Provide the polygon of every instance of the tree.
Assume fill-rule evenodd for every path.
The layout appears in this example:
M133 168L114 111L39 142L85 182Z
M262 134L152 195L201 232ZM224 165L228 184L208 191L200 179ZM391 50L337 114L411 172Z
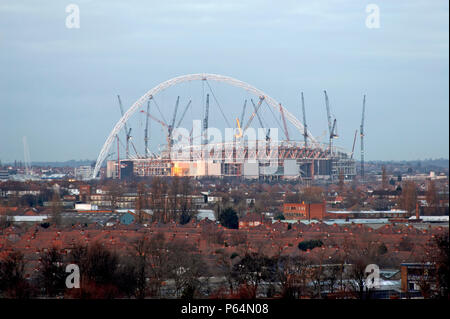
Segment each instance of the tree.
M277 276L279 280L281 288L281 297L287 299L297 299L307 294L308 286L308 272L311 266L309 260L301 256L297 256L293 257L289 256L282 256L277 259L277 268L278 274Z
M227 282L230 295L233 295L234 289L233 264L234 265L233 261L238 258L238 254L235 252L231 254L222 249L216 254L216 258L215 262L216 268L215 268L219 275L225 277Z
M409 212L410 213L415 209L417 200L417 195L416 184L412 181L406 181L403 185L401 195L399 199L399 204L401 208Z
M181 191L180 206L181 212L190 216L191 216L192 210L192 206L191 202L190 197L192 190L192 184L191 180L187 177L182 177L181 182Z
M145 213L143 211L144 208L147 208L147 201L145 184L143 183L138 183L137 189L137 193L136 204L135 206L138 217L137 223L141 225L144 221L144 217Z
M301 193L300 194L300 202L311 203L322 203L325 199L325 193L322 187L314 186L310 186L312 187L305 187Z
M22 253L18 251L12 251L3 259L5 260L0 260L0 291L5 297L12 298L17 298L22 299L30 297L32 292L30 286L26 280L25 275L25 269L26 263L24 257Z
M388 251L388 250L387 246L383 243L381 243L378 248L378 253L379 255L383 255L387 253Z
M342 194L344 190L345 185L344 182L345 179L342 168L339 172L338 181L338 185L339 193Z
M320 240L306 240L308 241L303 241L298 244L298 248L303 251L311 250L317 247L319 247L323 246L323 242Z
M171 182L169 185L169 203L170 215L169 219L172 220L178 220L179 218L178 214L179 204L178 199L179 195L181 192L181 185L179 177L172 177Z
M239 222L237 214L231 207L229 207L222 211L220 215L219 216L219 221L222 226L232 229L238 229L239 225Z
M255 253L251 253L246 255L237 263L233 267L233 274L236 279L245 289L247 298L254 299L257 297L257 291L259 286L262 281L275 281L276 271L276 264L273 259L271 259L261 254Z
M154 211L153 218L158 221L163 222L167 222L167 217L165 213L167 206L166 198L167 192L167 185L166 181L162 178L158 177L153 177L150 188L151 198L150 202L153 210Z
M390 204L389 200L382 198L378 198L376 199L375 199L372 205L373 209L377 211L382 211L389 210L389 206Z
M158 233L153 235L150 241L148 257L149 273L149 281L148 286L150 296L159 296L162 283L168 272L169 266L169 257L171 252L169 251L166 243L165 242L165 237L163 233Z
M191 219L191 215L188 213L184 211L182 211L180 215L179 222L182 225L189 223L189 222Z
M450 296L449 290L450 284L450 254L449 235L448 231L436 236L430 244L431 261L436 265L436 277L438 285L436 294L439 298L448 299Z
M366 267L368 263L364 257L360 256L354 256L352 265L350 267L349 276L350 284L358 295L359 299L364 299L364 291L367 274L365 272Z
M186 299L191 299L200 294L201 292L201 287L203 283L200 281L200 277L209 277L209 270L201 255L197 253L195 247L179 241L168 243L167 250L169 251L168 260L166 265L167 269L167 276L175 281L176 296Z
M38 200L36 196L31 194L27 194L22 196L21 196L20 200L20 204L23 206L33 207L37 206L38 202Z
M53 192L53 194L51 204L51 221L54 225L58 226L61 225L62 218L61 217L62 205L60 197L58 193L57 192Z
M108 250L99 243L96 242L89 246L77 245L71 250L69 258L70 262L79 265L81 277L81 289L74 292L78 298L102 298L100 299L117 297L119 292L119 266L119 258L117 254Z
M386 168L384 164L382 167L382 189L384 190L388 188L388 178Z
M11 225L11 223L8 219L8 217L5 213L5 215L0 215L0 230L2 231L7 228Z
M428 208L429 207L434 211L436 211L438 209L439 205L439 197L438 192L436 188L435 182L432 180L431 179L428 183L428 185L426 193L426 200L428 204Z
M148 265L149 261L150 247L148 240L144 236L134 241L133 246L133 261L135 278L136 290L135 294L138 299L142 299L146 297L147 293L147 278L149 274Z
M41 268L38 280L44 288L47 296L53 297L64 290L65 286L65 280L66 275L64 266L63 261L63 257L55 246L45 251L40 253L41 261Z

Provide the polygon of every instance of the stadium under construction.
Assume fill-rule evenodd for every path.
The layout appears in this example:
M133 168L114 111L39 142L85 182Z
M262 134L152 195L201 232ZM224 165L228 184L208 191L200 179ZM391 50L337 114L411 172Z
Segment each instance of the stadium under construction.
M328 124L328 143L319 143L307 129L303 93L302 100L303 123L278 102L260 90L244 82L225 76L213 74L192 74L171 79L160 84L149 91L138 100L124 113L119 96L119 102L122 112L122 117L116 124L105 142L99 155L94 169L93 178L98 178L100 171L103 178L128 178L134 176L188 176L200 178L205 177L230 177L256 179L283 179L304 181L319 180L337 181L341 176L348 181L356 177L356 168L353 156L356 138L356 132L351 153L332 144L336 136L336 120L331 117L327 93L324 90ZM206 101L203 111L200 134L195 133L194 124L190 131L179 132L179 127L191 103L189 102L177 122L176 119L179 102L178 96L173 114L172 121L168 122L149 112L150 103L158 93L172 86L189 81L204 81L211 90L206 96ZM210 94L220 106L210 85L210 81L222 82L245 90L258 98L258 103L251 101L253 106L244 124L244 117L247 99L244 104L241 117L236 117L231 140L211 141L206 135L210 127L208 121ZM145 151L140 155L132 143L127 121L136 111L146 114L145 141ZM150 152L148 148L148 120L158 122L164 129L166 142L160 152ZM269 128L264 125L259 112L264 103L279 115L282 120L278 127ZM125 131L126 147L126 158L119 158L119 133ZM294 126L303 137L302 141L290 139L287 123ZM108 160L108 154L117 140L117 158ZM263 135L246 134L253 129L252 123L262 129ZM136 154L131 155L129 149L130 142ZM106 160L106 170L101 169ZM147 104L147 112L142 108ZM222 107L220 110L226 121Z

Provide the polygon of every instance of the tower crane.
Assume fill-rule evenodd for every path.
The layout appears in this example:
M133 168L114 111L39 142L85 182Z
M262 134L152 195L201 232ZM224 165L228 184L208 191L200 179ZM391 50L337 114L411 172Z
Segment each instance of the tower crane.
M306 149L307 147L307 140L308 136L306 120L306 116L304 100L303 92L301 92L302 109L303 117L303 123L304 133L303 131L304 143Z
M148 132L149 120L148 122L149 117L146 117L145 131L144 134L145 152L145 156L147 159L148 155ZM147 107L147 114L149 114L150 110L150 100L148 100Z
M175 108L171 123L169 126L169 138L172 144L173 144L172 137L172 135L174 127L179 104L180 96L178 96L176 101Z
M245 114L246 107L247 101L247 99L245 99L242 111L241 117L239 121L239 123L243 123L244 118Z
M125 121L124 127L126 138L126 157L128 160L129 156L129 143L131 136L131 127L128 131L128 128L126 123ZM120 109L122 117L124 114L121 100L120 95L117 95Z
M265 130L266 129L262 121L261 117L256 108L256 106L252 99L251 98L251 103L252 103L256 114L261 127L262 128ZM267 142L270 138L269 136L270 134L270 130L269 128L267 132L266 131L266 135L265 137Z
M208 128L209 110L209 94L206 95L206 100L205 115L203 123L203 128L205 136L204 137L204 143L207 144L207 138L208 140L207 132Z
M354 151L356 140L358 130L356 130L354 136L353 144L352 149L351 155L350 159L353 159Z
M176 126L177 129L180 125L185 116L186 113L188 109L191 104L192 101L190 99L184 110L181 117L178 122Z
M364 182L364 125L365 111L366 95L364 95L363 98L362 118L361 120L360 131L361 151L361 181Z
M261 96L257 105L255 108L254 112L252 113L243 130L245 133L245 131L250 125L253 119L259 110L263 101L264 101L264 96Z
M331 111L330 113L329 99L326 90L324 90L325 100L326 108L327 112L327 116L329 132L329 140L330 150L330 154L332 154L332 141L333 139L338 137L337 133L336 132L336 120L335 118L333 122L332 120Z
M147 112L143 110L139 111L142 113L144 113L151 119L155 121L167 129L168 133L169 131L169 126L164 122ZM167 133L167 142L169 146L170 144L169 133L168 135Z

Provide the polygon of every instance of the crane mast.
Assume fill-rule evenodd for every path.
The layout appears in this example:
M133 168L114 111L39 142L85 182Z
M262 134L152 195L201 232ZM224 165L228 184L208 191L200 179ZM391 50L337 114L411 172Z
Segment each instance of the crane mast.
M251 98L251 102L253 106L253 107L258 118L259 124L260 122L260 127L264 129L264 130L266 129L262 121L260 114L258 112L259 108L259 106L257 110L257 107L252 99ZM267 132L266 131L266 135L265 137L267 142L269 140L270 136L270 130L269 128ZM260 100L261 103L259 105L261 104L263 100Z
M337 122L336 119L332 120L332 118L329 103L329 99L326 90L324 90L325 100L327 114L327 118L329 131L329 140L330 154L332 154L332 141L333 139L338 137L337 133L336 132L336 126Z
M182 122L182 120L183 120L188 109L191 104L192 101L190 99L184 110L181 117L178 122L176 126L176 128L178 128Z
M149 124L148 117L146 117L145 131L144 134L145 153L145 156L147 159L148 155L148 128ZM150 99L147 104L147 114L149 114L150 110Z
M247 101L247 99L245 99L242 111L241 117L239 123L241 123L242 124L244 119L246 107Z
M208 128L209 110L209 94L207 94L206 97L205 117L204 118L203 127L205 136L204 137L204 143L207 144L207 138L208 140L207 132Z
M128 128L126 123L125 121L124 127L126 138L126 157L128 160L129 156L129 141L131 137L131 127L128 131ZM122 117L124 114L121 100L120 95L117 95L120 109Z
M171 144L173 144L172 137L172 135L174 127L179 104L180 96L178 96L176 101L174 113L173 115L171 124L169 126L169 140Z
M306 117L305 106L303 92L301 92L302 109L303 117L303 121L304 133L303 131L304 143L306 149L307 147L307 139L308 135L307 130Z
M245 133L245 131L250 125L254 117L255 117L259 110L264 99L264 98L265 97L261 96L257 105L254 109L255 109L253 113L252 113L243 130ZM253 104L253 101L252 102Z
M354 139L353 142L351 155L350 159L353 159L354 151L356 140L358 130L356 130L354 135Z
M330 111L329 102L328 96L326 90L324 90L325 100L327 115L327 117L329 132L330 137L332 134L332 122L331 115Z
M364 125L365 109L366 97L364 94L363 101L362 116L360 128L360 132L361 148L361 181L364 182L364 138Z

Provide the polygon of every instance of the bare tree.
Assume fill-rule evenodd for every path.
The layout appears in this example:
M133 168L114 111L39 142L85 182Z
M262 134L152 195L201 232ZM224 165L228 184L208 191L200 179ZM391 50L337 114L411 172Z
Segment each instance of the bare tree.
M412 181L406 181L402 186L402 192L400 197L399 198L399 204L401 208L409 212L410 213L415 209L417 200L417 195L416 184Z
M12 251L2 260L0 260L0 293L2 293L4 297L9 298L22 299L31 297L32 291L30 286L26 280L25 275L25 269L26 263L24 259L24 255L18 251Z
M59 250L55 247L53 247L41 253L40 256L41 263L41 267L38 280L39 282L45 290L47 296L53 297L65 290L65 282L64 280L66 276L63 260L63 257Z

